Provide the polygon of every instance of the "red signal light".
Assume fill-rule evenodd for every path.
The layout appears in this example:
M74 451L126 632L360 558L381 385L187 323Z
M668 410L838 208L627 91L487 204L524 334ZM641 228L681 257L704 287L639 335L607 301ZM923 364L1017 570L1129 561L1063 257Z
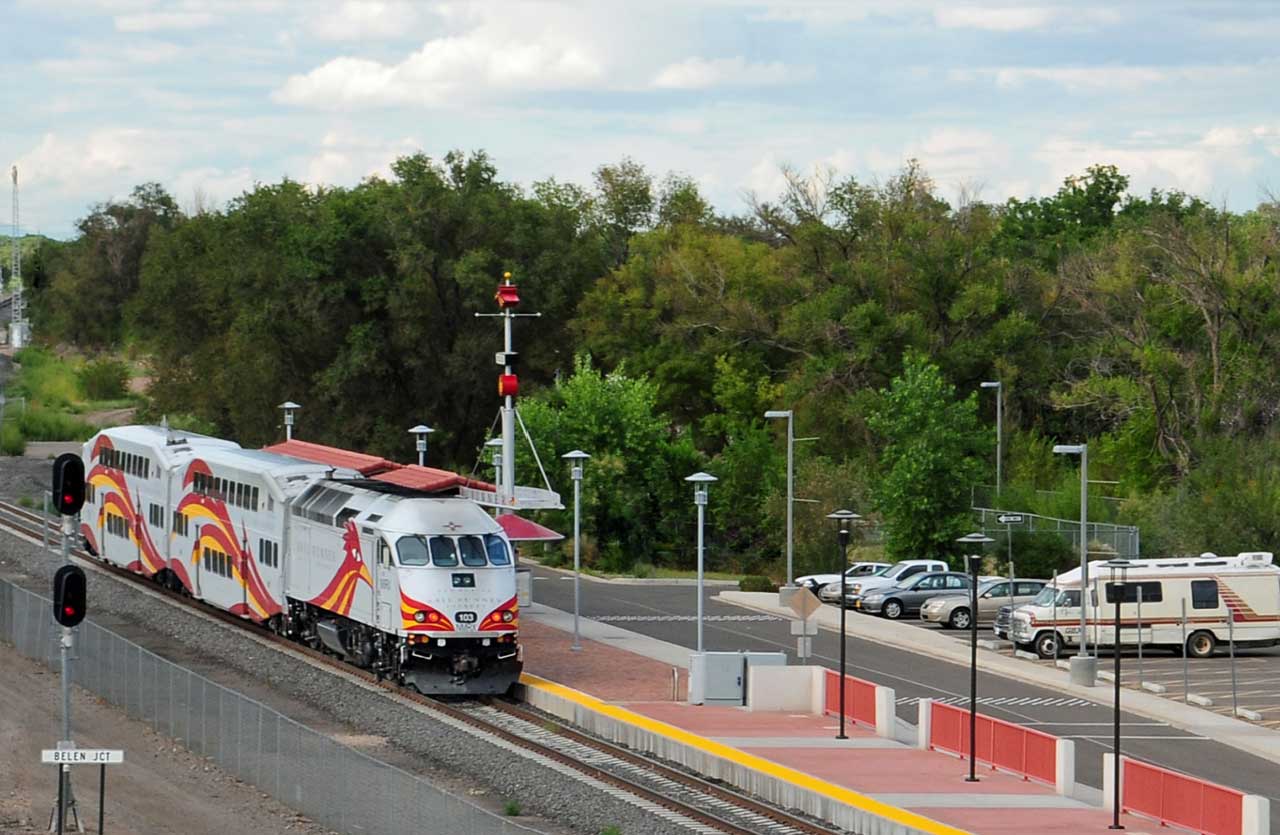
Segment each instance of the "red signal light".
M499 396L515 396L518 392L518 379L516 375L512 374L504 374L499 376L498 381L498 392Z

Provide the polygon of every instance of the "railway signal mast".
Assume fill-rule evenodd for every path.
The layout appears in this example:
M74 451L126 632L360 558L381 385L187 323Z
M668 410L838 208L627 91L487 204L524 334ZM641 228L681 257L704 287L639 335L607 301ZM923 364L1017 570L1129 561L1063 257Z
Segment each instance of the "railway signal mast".
M29 324L26 319L23 286L21 274L21 261L18 171L16 165L11 167L12 190L11 275L12 299L11 303L10 344L15 348L21 348L27 345L30 337Z
M512 281L511 272L504 272L503 280L494 294L500 313L476 313L475 317L498 317L503 319L504 331L504 350L495 355L496 363L504 368L498 379L498 395L504 399L501 409L501 427L502 449L500 481L498 485L499 493L500 514L510 513L516 505L515 458L516 422L518 418L515 407L515 398L518 393L518 378L516 374L517 355L513 347L513 322L515 318L538 318L542 313L516 313L515 309L520 303L518 288Z

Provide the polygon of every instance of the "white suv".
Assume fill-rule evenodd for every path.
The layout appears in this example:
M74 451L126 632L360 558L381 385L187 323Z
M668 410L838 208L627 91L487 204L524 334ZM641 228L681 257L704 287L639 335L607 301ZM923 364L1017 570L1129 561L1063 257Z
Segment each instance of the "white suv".
M855 562L846 569L845 574L848 583L853 583L856 579L874 574L889 567L889 563L881 562ZM816 592L824 586L831 584L839 585L840 579L839 573L805 575L795 578L794 584L798 586L807 586L812 590Z
M917 560L905 560L894 564L886 570L875 575L859 579L855 582L849 583L844 605L850 606L857 600L874 590L897 585L918 574L928 572L941 572L950 570L948 564L944 561L932 559L921 559Z

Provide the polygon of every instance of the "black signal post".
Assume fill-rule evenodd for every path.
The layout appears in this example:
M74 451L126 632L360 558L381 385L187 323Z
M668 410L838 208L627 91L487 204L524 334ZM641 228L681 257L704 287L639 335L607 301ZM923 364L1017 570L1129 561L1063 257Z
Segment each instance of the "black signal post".
M836 738L841 740L848 739L845 733L846 713L846 655L847 639L845 630L846 624L847 604L845 599L847 578L847 551L851 533L849 526L861 516L846 509L840 509L826 516L838 524L839 569L841 580L841 588L840 603L841 611L839 679L839 708L840 722L839 733Z
M71 746L70 688L70 653L73 646L73 628L82 622L87 610L87 583L83 569L70 564L70 540L75 531L75 518L82 508L85 500L85 466L80 456L74 453L64 453L54 460L51 487L53 504L62 518L62 565L55 574L53 588L53 613L55 622L61 626L61 685L63 708L63 744ZM76 808L68 767L60 764L56 813L58 829L61 833L68 811Z

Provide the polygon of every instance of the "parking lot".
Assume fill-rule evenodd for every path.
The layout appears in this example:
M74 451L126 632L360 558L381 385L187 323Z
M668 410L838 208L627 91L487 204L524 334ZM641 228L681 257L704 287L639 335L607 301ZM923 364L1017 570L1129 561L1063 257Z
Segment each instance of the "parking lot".
M1121 658L1123 686L1138 689L1143 681L1165 687L1164 697L1182 701L1188 693L1210 699L1213 705L1204 708L1226 715L1232 715L1232 667L1228 649L1224 644L1209 659L1186 658L1186 685L1184 689L1184 659L1163 648L1144 648L1140 659L1137 649L1124 649ZM1237 649L1235 662L1237 703L1239 708L1256 712L1262 717L1256 724L1280 730L1280 647ZM969 639L969 632L947 629L912 617L901 621L902 628L932 629L965 644ZM980 641L994 642L1002 654L1013 656L1015 650L1009 642L996 639L989 624L979 624L978 637ZM1099 650L1099 669L1109 673L1112 669L1113 657L1109 648L1102 646ZM1053 665L1054 661L1022 659L1029 664ZM859 613L850 610L850 616L874 617Z

